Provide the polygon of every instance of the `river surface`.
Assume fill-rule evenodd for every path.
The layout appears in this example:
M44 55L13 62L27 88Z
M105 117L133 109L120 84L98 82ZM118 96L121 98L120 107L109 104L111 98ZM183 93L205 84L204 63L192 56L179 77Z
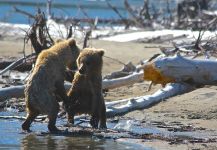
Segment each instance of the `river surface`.
M52 0L52 6L51 13L56 17L60 17L67 18L71 17L78 18L87 18L87 17L91 18L114 19L120 19L118 15L109 7L105 0ZM37 9L39 8L44 12L46 13L46 0L0 0L0 21L12 23L21 23L26 24L31 23L31 20L26 16L21 14L14 11L14 6L15 6L20 9L32 14L35 14ZM121 15L126 18L127 18L131 17L125 8L124 4L124 0L108 0L109 3L117 8ZM150 2L150 12L152 12L156 9L159 10L162 8L166 8L166 1L164 0L149 0ZM128 2L135 11L139 10L143 5L144 1L145 0L128 0ZM178 0L170 0L170 7L172 8L176 7L176 4ZM89 16L87 16L82 12L84 12Z

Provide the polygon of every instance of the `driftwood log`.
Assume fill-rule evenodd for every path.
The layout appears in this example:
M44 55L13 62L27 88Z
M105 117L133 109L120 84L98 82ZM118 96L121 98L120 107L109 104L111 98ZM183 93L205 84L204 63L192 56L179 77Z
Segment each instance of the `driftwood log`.
M165 85L168 83L187 83L200 86L207 85L216 85L217 83L217 69L216 64L217 66L217 61L211 60L197 60L187 59L183 57L178 54L178 55L172 57L168 57L160 58L157 60L144 66L144 79L147 80L151 81L156 84L160 84Z
M125 86L127 85L131 85L137 82L142 82L143 80L143 72L136 72L134 73L124 77L113 79L104 79L103 82L103 89L113 89L119 87Z
M108 102L106 103L107 109L107 113L106 113L108 118L116 116L123 115L127 113L135 110L142 109L152 106L154 104L159 103L159 102L168 98L174 96L188 92L194 89L191 85L187 84L184 84L175 83L171 84L168 84L165 88L158 90L158 91L151 95L147 95L140 97L133 98L125 100L116 101L112 102ZM119 105L119 106L114 107L116 106L114 105ZM127 103L123 104L122 103L126 102ZM123 105L120 105L121 103Z

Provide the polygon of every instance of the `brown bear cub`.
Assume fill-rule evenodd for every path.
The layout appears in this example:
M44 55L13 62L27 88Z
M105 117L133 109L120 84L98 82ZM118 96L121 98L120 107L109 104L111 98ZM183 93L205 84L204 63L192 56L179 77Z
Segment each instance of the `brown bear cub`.
M43 114L48 115L49 122L48 123L48 128L50 132L59 131L57 127L55 126L56 122L57 115L59 110L59 106L57 97L58 95L65 104L68 100L67 94L64 87L64 80L66 67L71 67L75 63L80 51L76 44L75 40L71 39L67 40L60 41L50 48L41 52L38 56L35 66L26 84L24 93L25 93L26 108L28 113L27 118L22 125L22 130L30 131L30 126L33 121L39 114Z
M76 72L73 80L72 83L73 84L68 93L70 106L70 110L68 118L69 123L75 124L74 123L74 115L77 114L83 114L81 113L90 114L92 117L90 123L93 128L98 128L99 121L100 123L99 127L102 128L107 128L106 125L106 109L104 99L102 93L102 69L103 61L102 56L104 55L104 51L91 48L87 48L83 50L82 50L77 60L78 71Z

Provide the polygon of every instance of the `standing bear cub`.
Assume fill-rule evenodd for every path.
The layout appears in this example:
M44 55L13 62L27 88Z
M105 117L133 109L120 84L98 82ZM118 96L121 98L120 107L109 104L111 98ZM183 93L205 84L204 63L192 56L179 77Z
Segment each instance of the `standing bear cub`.
M102 67L103 63L102 56L104 55L104 51L91 48L87 48L83 50L82 50L77 60L78 71L76 72L73 80L72 83L73 84L68 93L69 100L70 106L70 110L68 118L69 123L75 124L74 123L74 115L76 114L80 114L84 113L89 114L92 116L90 122L91 126L94 128L98 128L99 121L100 123L100 128L107 128L106 125L106 109L104 99L102 93Z
M30 125L39 114L43 114L48 115L49 122L48 123L48 128L51 133L59 130L55 125L57 116L59 110L59 106L57 96L59 96L63 102L67 103L68 98L64 86L64 79L66 67L70 67L75 63L80 51L76 44L75 40L70 39L66 40L60 41L50 48L42 51L38 56L34 69L29 78L25 87L25 98L28 115L26 120L22 125L22 129L25 130L30 131Z

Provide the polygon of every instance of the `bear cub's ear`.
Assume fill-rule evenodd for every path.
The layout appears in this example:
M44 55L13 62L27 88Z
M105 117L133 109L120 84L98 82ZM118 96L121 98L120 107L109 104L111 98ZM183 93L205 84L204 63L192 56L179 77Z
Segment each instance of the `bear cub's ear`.
M73 39L72 38L68 39L68 40L70 47L72 47L76 46L76 41Z
M104 55L105 51L106 50L100 49L98 50L97 50L99 55L102 56Z

